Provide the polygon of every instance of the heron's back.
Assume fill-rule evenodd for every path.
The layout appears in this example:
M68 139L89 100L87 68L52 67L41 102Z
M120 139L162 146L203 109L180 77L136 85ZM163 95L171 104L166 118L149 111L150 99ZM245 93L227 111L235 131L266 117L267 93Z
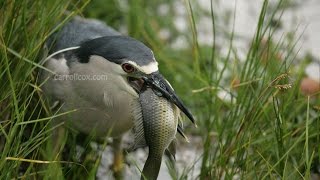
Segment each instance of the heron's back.
M120 35L120 33L108 26L104 23L100 21L92 19L86 19L79 17L75 17L66 24L64 26L62 29L51 37L49 39L47 42L47 45L50 50L50 53L63 49L70 47L79 46L81 42L92 39L104 36L113 36Z

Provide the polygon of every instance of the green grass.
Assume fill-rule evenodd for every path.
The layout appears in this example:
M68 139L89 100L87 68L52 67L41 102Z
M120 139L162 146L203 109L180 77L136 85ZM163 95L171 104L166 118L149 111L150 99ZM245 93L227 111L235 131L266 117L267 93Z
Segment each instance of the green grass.
M75 14L101 19L117 29L125 24L128 34L142 41L152 48L160 65L160 70L171 83L177 92L196 116L198 126L197 130L185 120L186 133L190 135L201 136L203 149L200 179L214 179L239 177L243 179L310 179L312 164L320 162L320 151L319 94L309 97L302 95L299 86L308 59L297 61L295 47L299 34L294 39L285 37L276 43L272 39L276 30L274 23L278 16L285 11L289 1L281 0L277 6L271 7L267 0L263 4L257 25L245 61L241 61L233 44L236 34L222 30L217 24L226 22L231 17L231 23L234 16L222 17L216 14L214 7L206 14L212 18L213 34L213 46L199 45L197 38L199 16L205 14L194 1L181 1L188 13L189 27L187 32L181 33L175 27L172 18L175 14L174 3L168 0L154 1L142 0L130 1L126 8L121 1L111 0L106 3L102 0L83 2L61 0L33 1L22 0L18 1L2 1L0 12L0 76L1 82L0 93L0 179L36 179L40 178L49 179L59 178L72 179L94 179L99 161L93 157L92 152L89 147L81 165L76 160L75 149L76 137L69 135L65 142L70 147L69 158L64 162L57 161L56 156L50 152L49 140L53 127L48 125L53 116L44 101L40 98L42 93L37 82L37 73L41 66L37 63L45 54L41 48L46 39L66 21ZM174 50L168 45L174 41L177 35L187 39L186 49ZM215 37L225 35L229 45L228 54L223 56ZM168 14L161 16L157 14L156 7L165 3L169 8ZM162 28L168 29L173 35L167 39L160 38L158 34ZM225 100L217 95L222 89L230 93L230 100ZM188 178L188 170L176 176L178 180ZM235 85L231 83L235 79L241 83ZM282 52L281 61L277 56ZM85 146L90 142L86 141Z

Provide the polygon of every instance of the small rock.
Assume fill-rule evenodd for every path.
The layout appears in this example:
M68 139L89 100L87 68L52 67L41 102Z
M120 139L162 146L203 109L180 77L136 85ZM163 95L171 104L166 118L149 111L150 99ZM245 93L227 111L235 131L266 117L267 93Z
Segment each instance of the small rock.
M320 82L309 77L305 77L307 78L303 78L301 82L300 87L301 92L305 95L312 95L320 91Z

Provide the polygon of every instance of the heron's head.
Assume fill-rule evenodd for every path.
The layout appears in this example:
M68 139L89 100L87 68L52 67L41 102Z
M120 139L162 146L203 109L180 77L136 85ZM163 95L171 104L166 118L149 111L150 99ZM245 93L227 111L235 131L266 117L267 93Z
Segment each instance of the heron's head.
M158 64L151 49L146 46L142 43L132 38L124 36L106 36L87 41L81 44L79 49L76 50L76 54L77 58L80 63L90 63L90 61L95 61L95 59L102 59L111 73L114 78L115 76L114 86L119 86L126 87L128 92L134 92L138 95L146 88L151 88L158 96L162 96L177 106L190 120L194 122L193 116L178 97L169 83L160 73L158 68Z

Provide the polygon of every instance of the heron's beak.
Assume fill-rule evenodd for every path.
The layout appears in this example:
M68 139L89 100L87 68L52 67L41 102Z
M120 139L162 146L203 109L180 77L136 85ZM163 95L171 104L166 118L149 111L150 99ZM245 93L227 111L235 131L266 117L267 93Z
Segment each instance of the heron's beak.
M195 120L192 114L191 113L182 102L178 96L176 94L168 82L159 72L155 72L141 78L144 80L144 85L145 85L153 89L156 95L165 97L167 99L171 102L175 104L192 122L193 123L195 124Z

